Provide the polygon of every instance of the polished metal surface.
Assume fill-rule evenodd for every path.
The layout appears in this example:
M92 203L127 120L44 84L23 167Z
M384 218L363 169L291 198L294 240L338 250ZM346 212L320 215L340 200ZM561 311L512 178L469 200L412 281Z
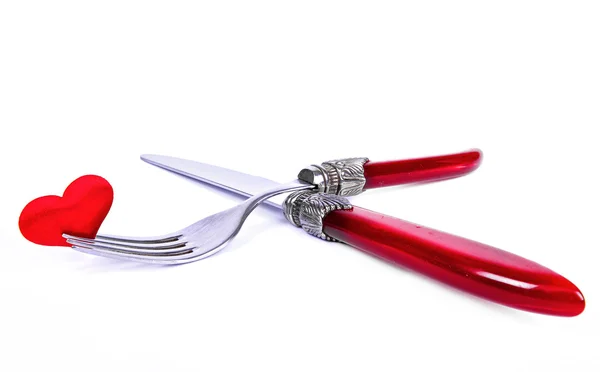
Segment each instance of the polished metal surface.
M245 196L250 197L264 191L280 185L280 183L262 177L250 175L232 170L199 162L191 160L161 155L146 154L141 156L141 159L150 164L193 179ZM285 196L279 197L276 196L263 202L277 208L281 208Z
M335 179L337 182L337 190L334 192L330 192L342 196L348 196L357 195L363 192L364 185L366 184L366 179L364 175L364 165L368 160L368 158L360 157L355 158L350 158L333 160L322 163L323 168L330 174L330 179Z
M337 190L337 180L330 179L329 174L322 166L318 165L310 165L301 170L298 174L298 179L313 184L317 187L317 191L321 193L335 193Z
M293 191L314 189L314 185L308 184L297 180L287 184L279 185L264 192L260 192L237 206L205 218L179 231L166 235L154 237L130 237L106 235L99 235L94 239L82 238L65 234L63 235L76 251L104 257L147 263L169 265L189 263L211 256L224 248L226 244L236 236L249 214L263 201L273 196Z
M359 157L357 158L350 158L333 160L324 162L320 165L311 165L301 170L298 175L298 179L316 185L320 193L333 194L343 196L359 195L363 190L366 183L366 179L364 175L364 165L369 158Z
M300 206L308 197L311 192L316 192L318 191L313 191L299 190L301 191L296 191L288 195L288 196L282 204L283 210L284 215L288 221L297 227L302 227L299 214L300 210Z
M331 211L343 209L352 209L352 205L347 198L341 196L330 194L319 193L312 190L303 190L294 192L288 197L284 203L284 213L290 222L303 229L309 234L328 241L336 241L334 239L323 232L323 218Z
M177 232L155 237L131 237L108 235L97 235L95 240L68 235L63 235L75 250L94 255L146 263L165 264L182 264L196 261L211 256L219 251L236 236L249 214L262 202L283 210L286 218L297 227L301 227L310 234L326 240L333 240L322 232L322 218L332 210L353 208L347 199L336 195L318 193L319 189L332 193L343 192L348 193L356 192L362 174L362 166L367 158L344 159L323 163L321 167L315 165L312 182L305 181L300 179L284 184L220 167L180 158L150 154L140 156L145 162L181 175L245 196L250 198L237 206L205 218ZM282 195L293 191L289 197Z

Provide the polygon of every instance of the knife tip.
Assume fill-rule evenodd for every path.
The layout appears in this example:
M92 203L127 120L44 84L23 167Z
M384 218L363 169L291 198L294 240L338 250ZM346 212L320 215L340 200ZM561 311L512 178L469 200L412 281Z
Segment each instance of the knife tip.
M152 159L156 157L159 155L151 154L141 154L140 157L141 160L147 162L151 162L154 160Z

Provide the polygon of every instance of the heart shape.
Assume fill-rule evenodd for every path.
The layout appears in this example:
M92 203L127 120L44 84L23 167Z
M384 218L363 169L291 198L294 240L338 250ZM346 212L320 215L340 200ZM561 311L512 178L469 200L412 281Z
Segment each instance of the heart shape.
M22 234L26 239L36 244L50 246L70 246L62 236L63 233L88 238L94 238L111 207L113 200L113 188L104 178L94 175L85 175L73 181L65 190L62 197L54 195L50 195L37 198L28 203L23 209L19 218L19 227Z

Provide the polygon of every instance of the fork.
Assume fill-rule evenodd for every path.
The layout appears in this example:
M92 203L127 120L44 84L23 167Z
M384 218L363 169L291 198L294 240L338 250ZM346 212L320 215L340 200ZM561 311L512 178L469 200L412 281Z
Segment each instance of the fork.
M184 264L200 260L215 254L226 246L238 233L249 214L263 201L274 196L288 192L312 189L317 186L297 180L278 186L253 196L237 206L202 219L185 228L166 235L151 237L134 237L110 235L98 235L94 238L83 238L64 233L63 236L73 249L80 252L103 257L147 263L171 265Z

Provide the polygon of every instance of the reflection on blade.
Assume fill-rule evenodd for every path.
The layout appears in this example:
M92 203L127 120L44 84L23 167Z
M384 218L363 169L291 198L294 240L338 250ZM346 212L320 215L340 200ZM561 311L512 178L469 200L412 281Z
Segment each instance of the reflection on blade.
M254 176L220 167L180 158L160 155L145 154L141 155L141 159L148 163L181 175L209 184L216 186L247 197L272 188L280 184L280 183L260 177ZM288 194L282 194L265 201L264 203L281 209L281 204Z

